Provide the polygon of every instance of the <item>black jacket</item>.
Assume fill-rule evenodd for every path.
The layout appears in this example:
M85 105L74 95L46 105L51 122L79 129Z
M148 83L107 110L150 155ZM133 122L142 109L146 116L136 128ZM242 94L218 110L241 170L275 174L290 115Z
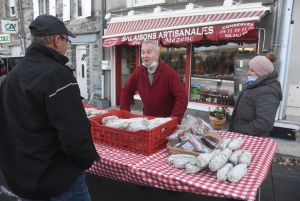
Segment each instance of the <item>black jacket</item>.
M275 70L273 73L260 77L246 89L240 94L236 101L231 120L229 128L229 132L230 131L241 133L249 135L260 136L268 136L273 127L277 110L282 99L282 95L280 83L277 80L277 76L278 74Z
M92 165L94 160L100 159L93 144L90 132L90 123L85 113L81 99L78 85L76 80L68 67L64 65L69 59L50 48L33 43L27 50L25 57L19 62L2 83L0 91L0 163L8 185L15 194L23 198L32 199L43 199L53 197L62 193L72 186L81 171L87 169Z

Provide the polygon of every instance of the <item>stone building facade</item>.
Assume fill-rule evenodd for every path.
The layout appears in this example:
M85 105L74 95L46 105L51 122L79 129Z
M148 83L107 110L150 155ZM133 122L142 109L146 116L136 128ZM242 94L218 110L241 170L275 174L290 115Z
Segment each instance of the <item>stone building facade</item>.
M112 106L117 106L116 93L120 93L121 86L115 72L117 64L116 58L112 58L117 48L112 47L104 48L102 45L102 38L109 25L110 20L107 14L111 14L111 18L118 16L128 17L130 12L137 17L139 13L151 14L158 7L163 11L172 10L173 13L179 10L184 10L188 4L192 3L194 8L221 7L225 2L233 5L255 3L261 2L262 5L270 8L270 12L255 23L255 28L260 31L257 53L262 55L269 51L273 51L279 56L279 60L276 64L275 69L279 71L284 97L276 119L283 120L299 121L300 113L300 103L299 88L298 69L299 57L297 56L299 51L299 46L297 46L299 25L297 21L299 13L293 12L299 8L299 2L291 0L241 0L237 1L223 0L212 1L206 0L116 0L90 0L86 1L80 0L0 0L0 20L18 21L19 32L15 34L10 34L10 42L6 43L0 43L0 48L10 50L12 54L20 55L24 55L26 49L30 44L30 33L28 27L30 23L37 14L41 14L48 13L53 14L65 22L66 26L78 36L75 39L71 38L72 44L65 55L71 60L68 64L74 71L74 75L77 79L83 95L88 102L91 98L90 104L96 105L98 100L107 96ZM104 69L102 63L103 59L109 62L109 69ZM0 26L0 35L4 32ZM206 112L206 108L200 110L200 112ZM138 109L143 110L142 106Z
M19 33L15 34L11 34L11 42L0 45L1 48L11 50L14 46L18 46L19 52L23 55L25 54L25 50L31 43L31 36L29 28L30 24L37 15L46 14L50 14L54 15L64 22L69 30L76 34L77 38L69 38L72 42L65 55L69 58L68 66L74 70L74 76L78 78L80 88L82 92L82 96L88 101L92 94L95 92L90 104L96 104L96 100L102 98L110 96L109 84L105 78L105 76L110 76L109 73L101 70L101 66L103 54L102 42L103 28L103 22L102 15L104 7L102 1L92 0L85 1L81 0L0 0L1 9L0 10L0 16L1 20L17 21L19 26ZM16 15L11 16L9 12L13 3ZM104 81L99 84L95 90L96 86L101 76L101 74ZM0 33L2 32L0 28Z
M259 30L260 34L259 35L257 54L264 55L268 52L273 51L278 55L278 60L274 68L280 73L278 78L282 85L282 90L284 96L276 116L276 120L283 122L291 122L299 125L300 110L299 79L296 78L298 74L296 69L298 69L299 57L296 56L300 50L296 42L298 39L297 35L299 28L299 23L296 23L299 14L295 12L299 7L299 2L290 0L241 0L237 1L225 0L216 1L200 0L153 0L149 1L145 0L125 0L121 1L117 0L106 0L106 13L110 13L110 20L113 19L112 23L118 23L118 17L122 16L124 21L130 16L133 20L138 20L138 16L148 15L150 13L155 13L155 10L159 8L160 11L165 13L170 12L170 14L187 8L189 4L193 4L193 9L199 9L199 13L202 8L224 6L225 4L229 4L233 6L237 6L245 4L261 3L264 6L270 8L269 12L258 21L255 22L255 29ZM188 108L189 113L199 114L204 113L200 116L205 116L207 109L204 104L198 104L200 109L196 110ZM137 17L133 19L132 14ZM157 18L159 18L159 13L157 13ZM137 98L135 102L140 102ZM113 62L114 59L108 58Z

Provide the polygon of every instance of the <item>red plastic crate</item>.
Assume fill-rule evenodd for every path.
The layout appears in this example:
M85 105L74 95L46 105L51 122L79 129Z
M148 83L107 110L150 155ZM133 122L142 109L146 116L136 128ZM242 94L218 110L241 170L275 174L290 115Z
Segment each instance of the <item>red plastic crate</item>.
M141 115L133 114L127 111L121 110L112 114L108 114L97 116L91 120L92 124L92 135L94 142L96 142L129 151L146 155L150 155L166 147L167 141L166 137L173 133L177 128L177 117L172 117L172 119L165 123L150 130L144 130L135 132L127 130L123 130L102 125L102 120L104 117L114 115L120 118L128 119L129 118L142 117L146 117L149 119L155 119L152 117Z

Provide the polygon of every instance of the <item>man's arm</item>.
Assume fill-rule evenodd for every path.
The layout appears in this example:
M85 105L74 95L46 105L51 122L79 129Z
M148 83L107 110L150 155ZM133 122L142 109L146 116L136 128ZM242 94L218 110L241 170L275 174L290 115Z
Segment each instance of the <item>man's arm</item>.
M79 88L76 79L66 70L55 70L44 84L45 92L45 102L48 115L52 124L58 131L58 137L61 144L61 148L72 161L83 169L88 169L93 164L94 160L98 160L100 158L97 153L92 140L90 130L91 124L87 117L83 107L82 101L81 101Z

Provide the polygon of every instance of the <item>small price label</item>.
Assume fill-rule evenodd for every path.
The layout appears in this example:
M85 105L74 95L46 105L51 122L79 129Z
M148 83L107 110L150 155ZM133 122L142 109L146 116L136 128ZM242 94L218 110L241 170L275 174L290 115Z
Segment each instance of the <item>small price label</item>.
M194 149L193 145L188 142L187 142L181 146L182 148L182 149L190 151L193 151Z

